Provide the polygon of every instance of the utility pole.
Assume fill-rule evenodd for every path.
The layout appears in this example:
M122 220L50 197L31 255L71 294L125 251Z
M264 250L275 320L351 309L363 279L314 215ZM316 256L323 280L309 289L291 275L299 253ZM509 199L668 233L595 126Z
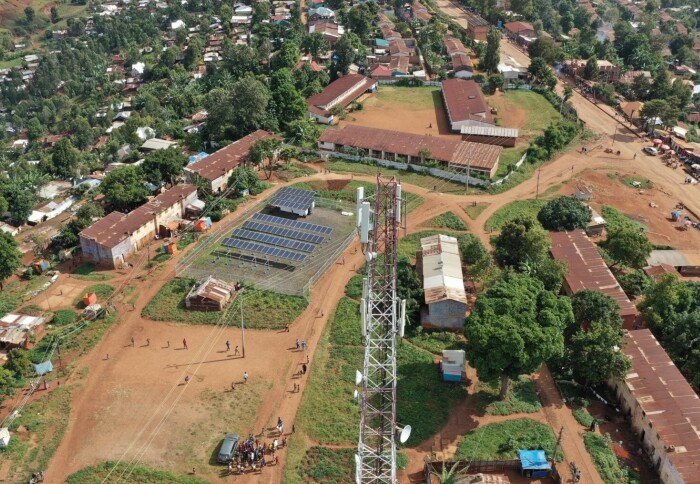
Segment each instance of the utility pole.
M552 455L552 466L554 466L556 461L556 456L562 440L564 427L562 426L559 433L554 449L554 451Z
M245 329L244 325L243 308L243 299L241 299L240 306L241 325L242 349L242 357L245 358Z
M538 168L537 180L536 189L536 199L538 199L539 193L539 188L540 176L541 168L542 167Z

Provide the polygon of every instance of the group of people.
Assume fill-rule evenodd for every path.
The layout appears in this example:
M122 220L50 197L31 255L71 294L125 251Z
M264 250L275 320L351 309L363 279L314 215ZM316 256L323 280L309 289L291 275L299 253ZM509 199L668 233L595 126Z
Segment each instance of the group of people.
M228 464L229 474L236 472L243 475L247 466L254 472L271 464L278 465L278 458L275 454L279 447L279 442L276 438L272 443L266 444L260 441L250 434L247 440L240 444L235 458ZM286 447L286 438L282 438L282 447ZM271 456L270 462L266 461L265 456L266 454ZM278 424L281 420L282 419L278 419Z
M306 351L307 347L307 344L305 340L301 340L301 341L297 338L295 342L296 351L297 350L302 349L302 351Z

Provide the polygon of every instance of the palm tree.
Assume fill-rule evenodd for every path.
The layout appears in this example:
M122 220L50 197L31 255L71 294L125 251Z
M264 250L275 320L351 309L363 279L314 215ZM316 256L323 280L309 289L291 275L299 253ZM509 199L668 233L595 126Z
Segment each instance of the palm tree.
M419 157L420 155L421 160L421 164L424 164L426 159L430 157L431 153L430 149L426 147L422 147L418 152Z
M464 476L467 472L469 470L469 466L467 465L460 469L459 467L464 464L460 461L455 461L448 469L447 463L443 463L442 469L440 473L434 470L431 470L431 474L437 477L440 484L456 484L460 478Z

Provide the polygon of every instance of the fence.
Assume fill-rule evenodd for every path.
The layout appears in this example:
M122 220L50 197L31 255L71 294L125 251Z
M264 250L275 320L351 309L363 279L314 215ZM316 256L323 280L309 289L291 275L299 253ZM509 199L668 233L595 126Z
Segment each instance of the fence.
M469 182L469 185L487 187L491 185L499 185L509 179L525 161L527 157L527 152L525 152L512 168L507 175L497 180L490 181L472 177L467 175L448 171L437 168L429 167L367 157L338 152L331 152L320 150L316 153L323 159L328 159L330 156L360 162L369 160L379 165L404 171L411 170L420 173L426 173L438 178L461 183L465 183Z
M320 266L316 273L311 277L307 283L302 289L302 296L308 296L312 287L315 285L329 267L334 263L335 263L347 246L350 244L357 234L354 230L346 238L343 242L339 244L335 252L328 257L322 266Z

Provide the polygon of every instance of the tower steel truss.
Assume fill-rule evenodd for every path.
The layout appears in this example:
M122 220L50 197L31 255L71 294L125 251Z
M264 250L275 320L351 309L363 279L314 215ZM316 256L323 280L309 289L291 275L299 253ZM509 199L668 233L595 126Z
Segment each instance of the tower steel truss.
M396 483L396 383L397 379L396 364L396 334L398 329L397 270L397 250L401 205L401 186L395 179L384 181L378 175L371 235L368 242L368 276L365 280L363 312L365 339L365 349L362 384L360 432L357 461L356 478L358 483Z

